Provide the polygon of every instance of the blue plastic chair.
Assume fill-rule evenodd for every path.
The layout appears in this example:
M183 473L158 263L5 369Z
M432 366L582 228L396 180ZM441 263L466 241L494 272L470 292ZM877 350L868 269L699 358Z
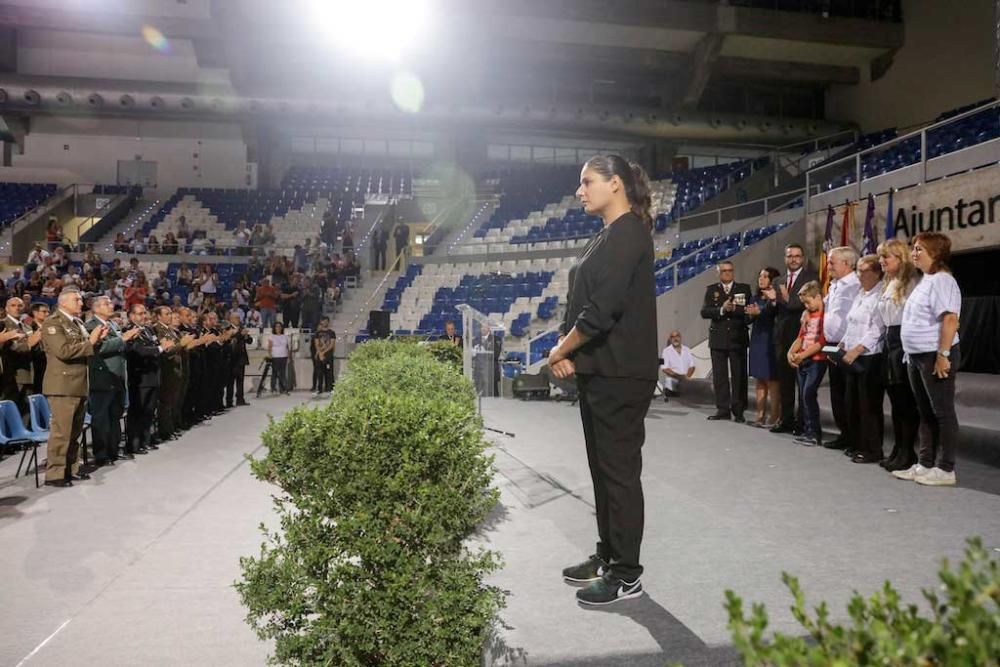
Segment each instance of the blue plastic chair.
M28 467L34 464L35 484L37 489L39 486L37 452L39 442L25 427L19 410L15 403L8 400L0 401L0 444L7 446L22 447L22 456L15 475L15 479L20 476L22 468L27 472L28 468L24 468L25 461L30 450L31 455L28 459Z
M50 430L51 413L49 404L46 397L41 394L33 394L28 396L30 424L30 432L37 437L44 437L39 442L47 441Z

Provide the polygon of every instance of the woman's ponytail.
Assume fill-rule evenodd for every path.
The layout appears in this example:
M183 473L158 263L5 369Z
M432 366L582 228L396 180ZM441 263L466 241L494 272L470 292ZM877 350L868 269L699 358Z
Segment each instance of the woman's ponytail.
M630 162L629 166L632 176L632 186L631 191L627 192L631 211L644 222L652 232L653 226L652 207L651 186L647 175L642 166L635 162Z

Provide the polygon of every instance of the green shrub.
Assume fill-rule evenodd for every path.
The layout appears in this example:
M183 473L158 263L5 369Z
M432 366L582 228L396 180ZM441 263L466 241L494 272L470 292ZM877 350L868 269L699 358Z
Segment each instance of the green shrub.
M844 626L831 623L826 602L817 606L814 618L806 608L805 597L796 578L784 572L783 579L793 598L792 614L808 633L805 637L791 637L776 632L771 640L764 639L769 619L763 605L754 604L749 618L744 616L742 600L731 591L726 591L726 606L734 642L747 665L804 666L852 666L857 665L971 667L995 667L1000 664L1000 569L984 548L979 538L969 539L964 560L954 571L945 560L939 573L940 591L924 590L924 596L931 610L931 618L922 617L916 604L903 604L897 591L887 581L882 589L867 599L856 593L847 606L851 624Z
M255 476L277 483L284 493L274 499L281 528L266 535L259 557L242 559L243 578L236 583L251 624L261 638L275 640L273 662L283 664L467 666L478 664L484 640L489 636L504 601L501 591L484 584L484 578L500 566L497 554L481 551L473 554L463 546L497 502L498 492L490 486L492 469L470 385L461 375L411 344L375 342L362 345L348 363L349 372L339 381L327 406L319 409L297 408L275 422L263 433L268 455L251 463Z
M430 343L426 347L437 360L449 365L458 372L461 373L463 369L463 354L462 349L449 341L445 340L441 340Z

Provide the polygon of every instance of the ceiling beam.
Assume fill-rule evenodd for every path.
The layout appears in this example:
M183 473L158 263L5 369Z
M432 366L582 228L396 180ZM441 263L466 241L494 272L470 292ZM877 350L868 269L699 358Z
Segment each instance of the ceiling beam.
M860 75L858 67L778 61L769 61L729 56L718 58L713 71L715 79L732 80L744 80L781 81L793 83L842 84L851 85L860 83Z
M696 109L700 100L711 75L713 66L718 57L724 38L719 34L708 34L700 40L691 56L688 76L680 98L680 106L684 109Z

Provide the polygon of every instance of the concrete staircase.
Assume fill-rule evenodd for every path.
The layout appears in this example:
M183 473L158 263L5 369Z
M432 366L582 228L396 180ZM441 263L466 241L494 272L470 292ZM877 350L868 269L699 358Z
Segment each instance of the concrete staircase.
M360 287L344 289L343 303L340 311L331 318L331 326L341 340L353 340L353 336L361 329L366 327L369 311L381 308L386 290L395 285L400 272L396 271L387 272L366 270Z
M158 199L148 199L144 198L137 200L131 211L116 225L107 233L94 243L94 248L99 252L109 252L113 250L113 242L119 232L124 232L127 238L132 237L136 229L140 228L162 207L162 201Z

